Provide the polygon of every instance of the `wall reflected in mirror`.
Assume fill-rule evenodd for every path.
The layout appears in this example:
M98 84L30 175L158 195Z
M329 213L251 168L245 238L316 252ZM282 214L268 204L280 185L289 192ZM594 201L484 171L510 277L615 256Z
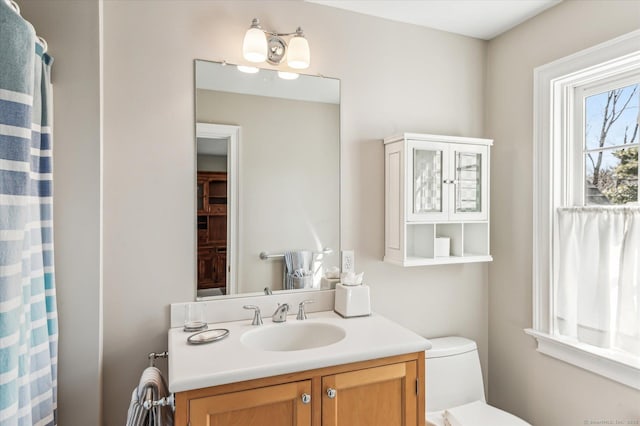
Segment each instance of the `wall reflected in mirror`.
M338 266L340 233L340 80L316 76L301 75L295 80L280 79L276 71L263 69L254 74L241 73L236 66L196 60L196 95L197 273L197 297L261 294L266 287L275 292L301 288L305 290L321 289L324 283L321 277L326 269ZM269 254L264 260L260 256L262 252Z

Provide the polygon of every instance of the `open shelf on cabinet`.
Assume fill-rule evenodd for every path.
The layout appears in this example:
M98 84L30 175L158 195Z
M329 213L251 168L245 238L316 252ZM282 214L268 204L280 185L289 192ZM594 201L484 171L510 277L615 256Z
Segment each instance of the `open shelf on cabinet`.
M489 253L489 222L469 223L460 222L456 223L444 222L442 223L407 223L405 232L406 238L406 257L402 260L398 260L385 258L385 261L403 266L415 266L480 262L486 262L494 260ZM437 237L449 238L450 247L448 256L435 256L435 246Z

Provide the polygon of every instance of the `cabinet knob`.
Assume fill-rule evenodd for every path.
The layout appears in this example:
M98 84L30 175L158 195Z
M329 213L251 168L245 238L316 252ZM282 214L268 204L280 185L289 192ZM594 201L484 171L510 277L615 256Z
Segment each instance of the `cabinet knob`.
M331 399L335 398L337 394L337 392L336 390L332 388L328 388L327 391L327 396Z
M309 404L311 400L311 395L307 394L308 393L303 393L301 397L302 403L305 404Z

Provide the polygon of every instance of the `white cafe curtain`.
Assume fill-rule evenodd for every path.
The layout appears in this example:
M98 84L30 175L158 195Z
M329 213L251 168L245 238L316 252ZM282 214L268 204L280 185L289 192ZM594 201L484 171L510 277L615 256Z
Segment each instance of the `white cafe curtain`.
M604 348L613 348L640 355L640 207L572 207L558 209L557 233L558 249L555 258L557 262L555 281L555 332L576 339L581 342Z

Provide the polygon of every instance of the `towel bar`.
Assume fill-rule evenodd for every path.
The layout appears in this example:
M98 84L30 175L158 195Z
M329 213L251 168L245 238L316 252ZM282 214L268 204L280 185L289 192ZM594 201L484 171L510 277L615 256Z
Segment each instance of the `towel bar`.
M166 397L161 398L158 400L153 400L153 393L152 389L147 389L144 401L142 405L145 409L149 410L157 406L169 406L173 409L175 409L174 395L172 394ZM161 358L168 359L168 351L158 352L160 353L150 352L148 356L150 367L155 367L155 360Z
M168 351L158 353L152 352L151 351L148 355L149 362L151 367L155 366L155 360L159 358L162 358L167 359L168 357Z
M272 254L271 254L267 252L260 252L259 256L261 260L265 260L277 258L284 258L284 253ZM320 252L312 252L315 254L330 254L334 251L330 248L322 248L324 249Z
M175 405L174 394L170 394L169 396L162 398L158 400L153 400L150 394L148 394L143 405L145 409L149 410L157 406L168 406L175 410Z

